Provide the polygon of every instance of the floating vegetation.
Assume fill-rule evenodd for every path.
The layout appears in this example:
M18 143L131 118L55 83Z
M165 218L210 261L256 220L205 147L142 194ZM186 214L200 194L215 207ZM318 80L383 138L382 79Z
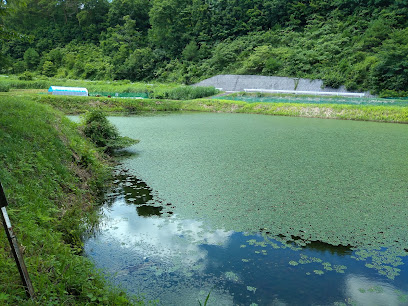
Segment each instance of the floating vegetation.
M398 298L399 302L404 303L408 303L408 294L406 294L402 292L399 290L395 290L395 292L398 296Z
M238 275L231 271L229 271L225 273L225 278L230 281L237 282L239 281L239 279Z
M255 293L257 289L257 288L249 286L247 286L247 290L252 292Z
M322 262L322 260L318 258L314 257L310 257L306 255L302 254L300 254L301 259L297 262L300 264L304 264L315 263L313 262L318 263Z
M361 122L329 121L313 119L221 114L178 114L158 117L112 118L115 124L123 134L142 140L138 147L146 153L124 164L142 177L167 201L176 204L175 208L179 214L189 218L202 217L211 227L250 233L260 228L264 239L248 241L247 245L263 247L322 250L343 256L348 255L360 258L358 251L368 249L372 246L383 247L378 253L372 254L377 260L371 267L390 277L398 270L379 269L380 266L394 266L388 262L391 258L408 255L403 249L408 247L408 239L405 229L405 221L408 217L408 210L404 205L407 194L405 183L408 179L408 167L404 158L408 153L408 126Z
M340 283L346 278L349 288L340 294L342 288L334 289L337 301L358 301L359 287L367 291L376 285L364 286L369 280L352 280L356 265L364 273L391 281L404 271L408 247L405 224L408 216L408 208L404 205L407 195L408 168L406 161L408 150L408 126L372 123L328 121L309 119L217 114L180 114L158 117L112 118L122 134L142 140L138 147L141 153L135 158L123 161L124 166L149 186L136 193L130 190L118 194L129 207L151 206L155 208L146 219L156 220L167 249L155 252L170 266L159 266L157 278L186 277L196 280L208 275L222 288L235 292L234 300L246 301L235 304L263 303L236 293L244 291L243 284L250 283L258 296L268 295L271 301L277 297L265 292L255 276L269 280L282 277L296 278L305 283L316 280L316 286L325 286L328 278ZM124 187L131 188L136 184L126 177ZM149 244L153 238L143 231L144 243ZM157 229L150 224L148 229L155 234ZM142 228L142 222L138 221L134 228ZM183 245L185 252L174 245ZM288 285L291 281L278 279ZM210 254L217 254L211 261ZM286 295L286 303L292 298ZM194 268L188 270L187 263ZM138 201L143 197L147 202ZM276 286L272 280L270 286Z
M368 249L360 249L355 252L353 258L357 260L361 260L366 262L365 266L374 269L378 270L378 274L384 275L393 280L398 275L401 270L396 267L403 265L402 259L401 258L407 255L405 250L400 248L390 249L386 249L370 248ZM371 258L371 262L369 261Z
M322 264L325 270L330 271L334 270L333 269L330 263L326 262L322 263Z
M342 265L334 265L333 268L336 272L341 273L345 273L345 269L347 269L347 267Z

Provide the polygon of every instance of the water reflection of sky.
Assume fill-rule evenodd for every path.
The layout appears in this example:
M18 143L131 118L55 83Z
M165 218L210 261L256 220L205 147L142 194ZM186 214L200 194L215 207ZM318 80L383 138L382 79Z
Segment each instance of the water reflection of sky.
M170 264L175 260L179 260L184 265L195 266L207 258L207 253L204 249L200 248L200 244L223 246L227 244L232 231L226 232L222 230L218 230L211 232L206 232L203 228L203 223L195 220L179 220L175 217L167 218L162 218L155 216L147 218L139 216L133 205L126 205L124 199L122 198L116 201L113 207L109 208L104 208L104 215L109 216L106 221L106 225L102 228L104 239L110 239L115 242L120 243L122 248L129 248L136 252L144 253L144 257L151 258L159 258L163 263Z
M197 305L199 299L202 303L211 290L209 305L325 305L337 303L364 305L407 305L408 277L405 270L393 281L379 275L376 270L367 268L364 261L358 261L352 258L353 252L350 248L344 247L337 248L317 242L302 248L294 245L282 243L261 233L250 235L220 229L210 230L200 221L183 219L176 215L162 214L159 205L164 203L155 202L148 190L147 186L135 186L127 180L119 183L120 188L113 194L113 198L103 207L104 221L95 237L88 240L85 246L86 253L95 260L97 266L104 269L114 283L135 294L144 293L147 300L159 299L163 305Z

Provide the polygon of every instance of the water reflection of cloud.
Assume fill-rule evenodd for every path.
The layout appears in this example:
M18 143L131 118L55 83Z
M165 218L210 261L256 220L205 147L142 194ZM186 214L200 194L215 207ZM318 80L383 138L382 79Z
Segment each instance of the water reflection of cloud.
M233 296L227 292L219 288L214 290L214 287L208 286L204 286L197 292L197 288L191 287L187 284L184 283L179 286L163 293L161 297L162 301L172 301L174 302L167 304L170 305L187 306L204 304L208 293L210 293L210 296L208 300L208 305L226 306L230 306L234 305Z
M370 279L362 276L350 274L346 279L346 284L345 288L346 292L346 296L350 298L352 302L358 305L381 305L388 306L401 305L401 301L399 299L399 295L397 289L391 285L387 283L375 280Z
M125 248L130 248L136 252L140 252L143 256L155 258L161 261L168 261L168 265L176 262L189 266L205 262L207 258L207 252L199 246L202 244L211 245L226 246L233 231L215 230L210 232L203 227L203 222L192 220L181 220L176 217L166 218L153 217L149 218L142 218L138 216L135 207L131 205L126 205L123 200L120 200L105 214L109 216L109 222L105 222L104 229L103 239L119 242Z

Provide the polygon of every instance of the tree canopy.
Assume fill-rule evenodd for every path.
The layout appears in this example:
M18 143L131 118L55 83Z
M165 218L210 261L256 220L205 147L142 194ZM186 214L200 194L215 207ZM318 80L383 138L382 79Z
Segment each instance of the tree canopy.
M351 90L371 90L375 92L386 90L403 91L407 88L408 54L407 28L408 22L408 0L239 0L36 0L14 1L0 1L0 69L2 73L21 73L26 70L61 77L97 79L129 79L133 81L154 79L189 83L221 73L257 74L317 78L323 79L327 85L335 87L343 84Z

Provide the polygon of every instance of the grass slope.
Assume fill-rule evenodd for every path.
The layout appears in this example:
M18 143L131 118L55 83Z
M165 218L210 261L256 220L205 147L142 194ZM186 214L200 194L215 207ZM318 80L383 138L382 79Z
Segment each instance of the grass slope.
M408 123L408 107L387 105L353 105L333 104L291 103L250 103L238 101L221 100L213 99L201 99L180 101L164 99L149 99L139 100L107 98L60 96L38 95L32 97L37 101L41 103L50 105L57 109L69 114L76 114L83 113L94 108L98 108L109 113L126 113L131 114L143 112L160 111L193 111L216 112L247 113L286 116L310 117L317 118L371 121L402 123Z
M59 112L48 106L35 103L31 98L2 96L0 102L0 178L9 201L8 212L15 232L24 254L25 261L36 293L35 301L27 301L15 263L11 254L4 230L0 225L0 304L20 305L29 304L53 305L96 304L130 304L129 300L121 293L109 290L102 277L97 274L89 260L81 255L81 237L91 224L97 220L94 205L97 191L108 172L93 146L81 136L75 124L71 122Z

